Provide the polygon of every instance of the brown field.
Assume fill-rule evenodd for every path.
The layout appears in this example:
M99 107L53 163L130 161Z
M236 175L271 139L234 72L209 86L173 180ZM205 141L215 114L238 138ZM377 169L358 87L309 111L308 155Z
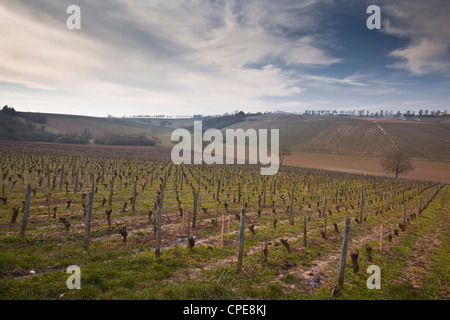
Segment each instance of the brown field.
M330 153L298 152L293 152L293 154L284 158L283 165L330 170L353 173L358 173L390 176L383 172L380 163L380 157L357 155L334 154ZM102 152L122 157L152 158L156 156L165 157L170 157L170 149L158 147L120 146L77 145L65 144L43 143L24 142L0 141L0 144L8 146L12 149L19 148L36 148L42 151L49 150L55 151L60 150L66 150L89 152ZM414 168L412 172L399 176L402 178L417 179L450 183L450 162L442 161L412 160Z
M382 170L380 163L381 158L377 157L350 155L301 152L295 152L290 156L286 156L283 164L288 165L304 167L339 171L355 173L359 173L381 175L386 175ZM403 178L427 180L445 182L450 182L450 162L438 161L412 160L415 171L399 176Z

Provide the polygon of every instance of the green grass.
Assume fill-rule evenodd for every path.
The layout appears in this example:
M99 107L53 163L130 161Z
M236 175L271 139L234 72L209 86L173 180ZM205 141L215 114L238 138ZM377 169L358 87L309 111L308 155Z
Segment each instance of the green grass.
M347 259L345 290L336 299L449 299L442 288L448 285L448 241L446 234L449 186L444 187L423 213L391 244L385 242L390 254L377 252L378 238L374 231L382 223L396 226L402 218L401 189L406 188L407 211L417 209L419 195L423 200L438 186L418 181L397 180L378 177L363 177L366 197L365 216L367 220L360 225L353 221L359 214L358 204L361 175L346 175L303 169L282 168L278 176L267 178L267 204L271 203L270 189L275 184L277 191L271 195L276 203L277 229L273 227L273 208L262 208L261 218L257 216L258 198L262 190L262 179L256 191L257 182L248 167L203 167L201 173L201 207L209 208L206 214L199 207L197 220L199 227L190 234L201 236L194 248L188 249L185 241L162 249L161 258L154 257L155 241L148 220L147 206L152 207L159 187L159 177L141 192L143 181L149 182L149 173L154 167L160 175L165 168L161 163L149 161L121 161L114 159L96 159L94 169L98 173L106 168L105 177L106 187L99 183L99 192L94 198L90 245L87 251L82 247L84 219L81 205L82 195L50 188L45 183L32 198L31 213L24 240L18 236L21 214L16 224L9 223L12 209L23 201L25 183L37 184L37 172L30 173L14 187L5 176L7 204L0 203L0 299L330 299L332 281L337 266L334 262L320 270L325 276L322 286L313 289L302 275L315 266L320 259L339 252L342 241L342 231L345 209L338 213L334 204L355 205L348 210L352 221L351 238L356 240L375 233L375 238L368 238L367 242L373 247L374 264L379 265L382 271L382 290L368 290L366 286L367 274L363 272L370 265L364 253L364 247L360 248L360 273L354 274ZM418 289L402 281L402 271L418 251L413 248L422 238L437 230L441 245L424 254L430 261L427 275L422 279L422 287ZM174 188L175 167L171 167L163 210L163 241L174 240L183 234ZM243 203L232 202L238 181L243 182L242 189L250 198L245 232L244 259L242 271L236 271L237 244L235 242L239 221L233 214L239 213ZM118 170L124 179L121 187L116 179L112 219L121 224L126 222L129 232L128 242L124 244L116 228L107 227L104 211L110 206L101 206L102 195L109 195L109 183L113 170ZM26 158L15 154L4 156L3 170L17 170L7 174L15 178L22 165L27 169L30 163L46 168L48 158ZM318 217L317 207L321 209L324 183L328 186L328 204L333 213L327 217L327 240L321 238L320 231L325 220ZM131 196L132 188L131 180L138 165L140 171L136 212L132 213L130 204L125 212L121 212L122 205ZM73 225L67 235L62 223L48 216L45 197L49 190L52 194L52 206L58 205L57 217L66 216ZM78 265L81 269L81 290L68 290L66 268L71 265ZM218 244L222 214L231 217L230 238L222 247ZM295 223L291 226L286 206L289 202L293 173L296 177ZM212 184L212 177L222 177L218 225L212 228L211 218L216 218L216 201L217 180ZM184 206L192 208L193 200L191 189L186 180L179 194ZM35 275L14 278L10 272L19 268L36 271ZM188 181L196 185L197 167L184 167ZM308 214L308 246L303 248L303 214ZM384 194L391 193L392 210L385 210L386 200L378 197L382 189ZM270 243L267 262L262 262L262 246L266 238ZM90 168L90 163L80 158L73 169ZM280 242L280 238L289 238L291 249L290 254ZM410 188L423 188L423 192L409 199ZM80 178L84 185L83 191L90 189L87 175ZM345 193L338 192L338 198L333 200L333 190L346 189ZM73 199L72 207L66 210L65 205L67 198ZM252 235L247 227L251 223L255 225L256 234ZM66 177L73 188L73 177L68 170ZM61 158L54 157L55 175ZM333 222L339 223L339 233L333 230ZM228 212L224 209L224 201L229 203ZM205 245L197 244L203 240L209 240ZM66 160L66 169L71 161Z

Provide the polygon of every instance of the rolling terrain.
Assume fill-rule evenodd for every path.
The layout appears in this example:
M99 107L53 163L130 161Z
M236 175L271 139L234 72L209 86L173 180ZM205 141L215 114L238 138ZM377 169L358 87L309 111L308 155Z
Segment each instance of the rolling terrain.
M250 116L245 123L237 123L229 128L251 128L260 129L267 128L280 129L280 144L285 144L293 151L303 152L307 151L329 153L380 156L398 148L405 152L410 158L419 159L446 161L450 160L450 123L439 122L420 122L350 117L330 116L277 115Z
M45 129L53 133L82 134L85 129L89 130L94 137L102 137L105 133L120 134L144 134L148 137L156 136L161 139L162 144L167 144L170 140L170 134L172 130L165 128L164 127L126 119L114 118L102 118L71 115L47 114L48 121Z
M203 118L203 131L209 128L230 129L280 129L280 144L288 147L292 154L286 157L284 164L288 165L362 173L382 174L380 160L386 153L397 150L403 150L413 161L415 170L404 177L412 178L450 181L450 176L447 176L450 158L450 117L432 117L422 118L421 121L392 119L342 116L325 116L282 114L254 114L234 119L235 123L228 125L231 119L211 118ZM171 134L175 128L192 128L195 119L115 118L103 118L71 115L43 114L47 118L47 122L43 127L46 132L61 134L81 134L87 129L92 135L93 139L101 138L105 133L116 134L143 134L149 138L156 137L160 139L159 147L170 148L174 145L170 140ZM42 124L34 124L40 128Z
M295 152L313 152L381 156L396 149L402 149L411 159L450 161L450 122L445 119L438 121L432 117L421 121L404 121L374 118L367 118L332 116L315 116L274 114L248 115L244 121L235 123L222 129L276 129L280 129L280 143L285 145ZM139 134L143 133L149 136L158 136L162 141L161 146L170 147L174 145L170 142L171 132L178 127L187 128L193 125L194 119L177 119L173 120L153 119L101 118L65 115L47 114L48 120L45 130L58 133L76 133L80 134L87 128L94 136L102 136L105 132L131 134Z

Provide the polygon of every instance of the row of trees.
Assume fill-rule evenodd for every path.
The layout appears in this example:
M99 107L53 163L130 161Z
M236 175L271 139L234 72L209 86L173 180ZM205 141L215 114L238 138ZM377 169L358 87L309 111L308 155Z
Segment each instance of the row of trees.
M104 145L112 145L135 146L153 146L162 142L158 137L153 137L149 139L143 134L129 135L123 134L119 134L105 133L102 138L95 138L95 144Z
M366 110L350 110L346 111L328 110L307 110L302 114L309 115L334 115L347 116L370 117L389 117L412 116L426 117L429 116L444 116L448 114L448 110L440 111L442 110L436 110L420 109L417 113L413 109L413 111L408 110L405 112L397 111L395 114L393 110L382 110L373 112Z

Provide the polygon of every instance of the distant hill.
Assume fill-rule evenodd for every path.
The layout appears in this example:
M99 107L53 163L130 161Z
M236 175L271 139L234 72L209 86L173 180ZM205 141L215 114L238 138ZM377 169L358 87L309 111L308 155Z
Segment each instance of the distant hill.
M398 148L406 152L409 157L418 159L441 160L450 160L450 124L443 116L442 121L437 121L433 118L418 121L391 120L382 118L363 118L344 116L321 116L299 115L271 114L267 115L258 115L247 117L246 121L234 124L228 128L280 129L280 144L284 144L294 151L306 151L332 153L368 155L382 155Z
M50 114L46 114L48 120L46 126L46 130L55 133L81 134L87 129L91 134L94 140L103 138L105 134L121 135L144 135L148 138L155 137L161 141L159 144L166 146L170 146L170 137L172 130L162 126L158 126L143 122L124 118L104 118L72 115Z
M240 128L245 130L249 128L260 129L280 129L280 143L289 147L293 151L380 156L398 148L406 152L409 157L419 159L450 161L450 117L425 117L418 121L411 117L406 120L379 118L321 115L269 114L259 114L247 115L237 114L233 116L196 119L106 118L71 115L20 113L13 118L17 126L8 126L11 116L0 113L0 120L4 125L0 130L0 140L12 136L20 140L33 136L37 142L42 136L42 141L53 142L51 134L58 135L76 135L80 137L88 131L91 142L115 135L145 136L150 139L156 139L158 145L165 147L173 147L170 137L175 128L184 128L191 129L195 120L203 120L203 129L217 128L222 130Z
M166 144L170 143L170 130L159 126L155 126L131 122L125 119L106 118L102 118L82 116L38 113L22 112L16 112L13 108L5 110L5 107L0 113L0 140L6 140L67 143L88 144L137 145L147 145Z

